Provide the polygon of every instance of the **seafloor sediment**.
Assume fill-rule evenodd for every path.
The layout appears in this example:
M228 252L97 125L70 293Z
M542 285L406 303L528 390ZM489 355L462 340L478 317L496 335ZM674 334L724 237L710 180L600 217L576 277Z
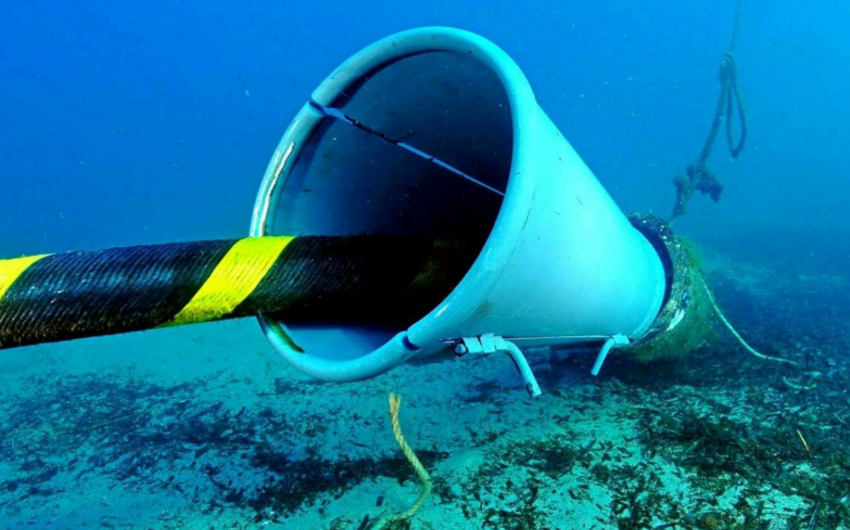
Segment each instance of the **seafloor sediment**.
M850 527L850 374L847 278L829 267L794 268L778 264L760 265L716 252L706 259L709 280L724 311L746 339L763 352L807 363L804 369L754 358L718 326L718 339L687 358L642 365L612 355L596 379L589 374L595 352L577 352L568 356L540 350L527 353L544 394L530 399L507 357L489 356L400 368L371 381L343 385L316 383L296 373L273 355L252 321L211 324L3 352L0 421L0 521L4 528L78 528L237 529L259 528L366 529L383 514L406 509L419 495L418 479L392 437L386 397L391 390L402 394L401 422L407 439L434 479L433 494L411 522L409 528L562 529L765 529Z

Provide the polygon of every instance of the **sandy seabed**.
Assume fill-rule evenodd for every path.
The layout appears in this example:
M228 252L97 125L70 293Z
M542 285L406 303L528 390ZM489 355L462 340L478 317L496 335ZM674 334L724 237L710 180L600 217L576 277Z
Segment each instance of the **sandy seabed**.
M807 351L812 364L807 371L755 359L718 327L718 339L686 359L643 366L613 356L597 378L589 375L595 352L554 353L544 349L526 352L544 393L532 400L507 356L491 355L401 367L371 381L348 384L319 383L299 374L273 353L253 320L208 324L4 351L0 357L0 525L4 528L215 529L292 528L364 530L382 515L407 509L419 495L420 482L392 436L386 396L392 391L402 395L401 424L407 439L433 478L433 493L410 523L410 528L505 529L846 528L850 519L850 468L850 400L846 397L847 299L837 295L846 279L835 272L776 270L712 253L706 261L707 275L727 315L757 348L801 361ZM794 389L787 383L818 386L809 390Z

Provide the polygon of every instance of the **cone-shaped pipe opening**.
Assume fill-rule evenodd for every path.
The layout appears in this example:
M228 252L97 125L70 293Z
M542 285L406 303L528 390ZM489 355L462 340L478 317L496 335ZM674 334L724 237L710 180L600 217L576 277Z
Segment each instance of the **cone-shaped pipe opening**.
M419 28L387 37L357 53L325 79L285 133L267 169L253 212L251 234L336 235L364 234L462 238L480 247L467 270L465 261L458 266L460 280L444 282L445 299L416 321L382 329L334 325L284 327L279 321L260 319L267 337L291 365L323 380L350 381L374 376L400 364L445 352L452 341L493 333L526 346L597 341L613 336L641 337L657 316L665 293L664 267L652 245L637 231L537 103L527 80L515 62L493 43L471 33L449 28Z
M487 65L465 53L439 50L415 52L375 65L329 96L319 89L289 128L266 175L278 179L258 206L265 220L264 234L311 235L402 235L459 238L482 249L497 218L508 183L512 163L513 129L510 101L501 80ZM415 319L400 327L366 327L329 322L320 325L287 323L289 336L312 357L343 360L367 355L415 323Z
M474 59L450 52L425 52L394 61L360 78L328 106L313 102L317 112L328 114L320 119L301 148L281 191L281 199L271 232L313 235L403 234L451 237L477 238L484 244L499 210L510 172L513 129L506 91L492 71Z

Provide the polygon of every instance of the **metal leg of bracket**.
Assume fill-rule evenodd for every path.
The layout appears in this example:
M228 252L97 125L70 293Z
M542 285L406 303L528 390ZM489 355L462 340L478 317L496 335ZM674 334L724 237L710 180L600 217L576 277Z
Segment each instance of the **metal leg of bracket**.
M530 367L526 359L520 349L513 343L493 334L486 334L478 337L469 337L461 339L455 346L455 351L459 356L469 353L485 353L504 352L511 358L517 370L524 379L526 388L531 397L539 396L542 392Z
M514 362L516 368L525 381L527 391L531 397L538 397L542 392L530 367L526 359L520 349L513 343L509 341L505 341L506 351Z
M608 354L613 347L627 345L629 344L629 340L626 336L617 334L607 339L603 345L598 355L591 372L596 377L600 371L603 364L606 359Z

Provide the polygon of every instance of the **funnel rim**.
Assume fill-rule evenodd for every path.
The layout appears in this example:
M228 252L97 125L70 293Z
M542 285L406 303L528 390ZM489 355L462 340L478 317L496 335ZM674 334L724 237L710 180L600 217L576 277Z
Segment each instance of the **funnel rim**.
M498 279L498 271L508 259L512 246L504 243L518 238L524 221L505 213L512 211L523 211L531 202L535 185L534 159L520 156L530 139L523 131L533 130L539 109L529 82L515 61L493 42L473 32L446 26L426 26L401 31L383 38L353 54L329 74L311 94L311 100L304 105L284 133L265 172L254 206L250 231L252 237L265 237L279 194L279 183L285 178L294 158L289 156L312 132L322 118L314 105L329 106L353 83L372 70L393 61L427 52L454 52L475 59L495 74L505 91L511 113L513 133L512 160L504 198L486 241L473 264L442 303L383 346L358 358L335 361L330 365L327 360L313 357L288 341L284 323L258 316L262 331L290 364L316 378L337 381L357 380L375 376L409 360L417 351L399 345L403 343L416 347L424 346L410 337L431 336L446 318L445 309L456 301L466 298L470 289L486 293ZM460 311L468 314L473 308Z

